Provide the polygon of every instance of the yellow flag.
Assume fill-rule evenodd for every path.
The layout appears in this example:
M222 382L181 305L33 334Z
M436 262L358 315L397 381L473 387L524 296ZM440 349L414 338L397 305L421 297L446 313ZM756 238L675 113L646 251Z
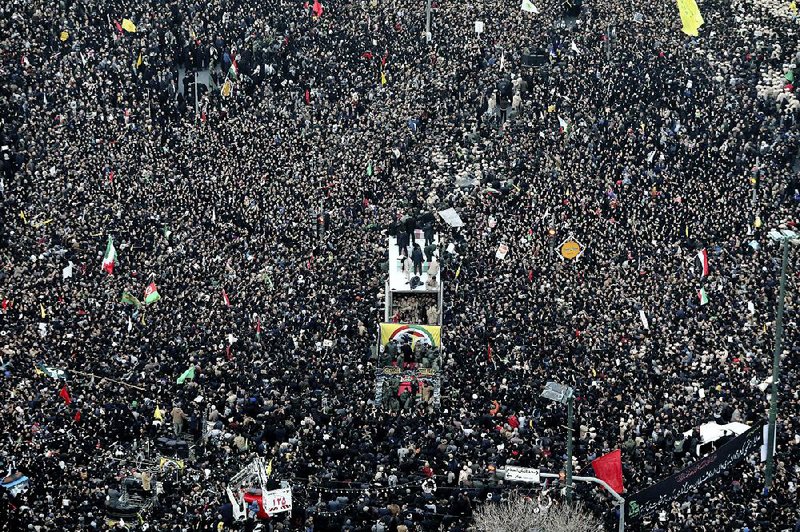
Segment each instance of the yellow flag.
M794 15L797 15L798 14L798 10L797 5L795 0L792 0L789 5L789 7L791 11Z
M136 62L136 67L138 68L143 62L142 54L141 51Z
M384 72L382 72L381 75L381 83L382 85L386 85L387 82L386 77Z
M27 224L27 220L24 211L20 211L19 215L20 217L23 221L23 223Z
M163 421L163 415L158 405L157 405L155 410L154 413L154 419L158 420Z
M756 228L760 228L762 226L762 222L760 218L760 216L756 216L754 223L754 227Z
M455 274L455 277L458 278L460 274L461 266L459 265Z
M232 89L232 84L230 80L231 79L226 79L226 80L221 89L221 95L226 98L230 97Z
M271 458L266 469L266 474L268 478L271 476L273 460Z
M548 106L547 111L549 113L555 112L556 110L556 105L553 104Z
M131 20L127 19L123 19L122 24L121 22L121 27L128 32L135 33L137 30L136 26Z
M677 0L677 3L681 19L683 26L682 31L688 35L693 36L699 36L698 30L704 23L704 21L695 0Z
M60 39L63 43L64 42L69 39L69 33L66 31L62 31L60 34Z
M42 375L45 373L34 364L34 371L36 375Z
M46 316L46 312L44 307L43 304L40 303L40 309L41 317L44 319Z
M141 317L141 321L140 319L142 325L145 325L145 318L144 313L142 313Z

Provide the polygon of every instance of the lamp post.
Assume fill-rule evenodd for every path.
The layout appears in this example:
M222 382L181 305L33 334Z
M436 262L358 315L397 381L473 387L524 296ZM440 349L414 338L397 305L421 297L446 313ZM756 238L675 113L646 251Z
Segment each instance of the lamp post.
M568 405L568 428L567 451L566 476L566 498L569 503L572 499L572 473L573 451L573 405L574 389L570 387L566 386L550 381L546 385L540 396L555 402Z
M781 242L782 248L782 258L780 284L776 316L772 379L770 398L770 402L765 480L765 490L769 492L774 474L774 452L776 437L777 400L778 396L778 383L780 372L780 359L782 351L783 321L787 268L789 249L789 243L796 240L800 236L796 232L785 229L770 230L767 236L774 241Z

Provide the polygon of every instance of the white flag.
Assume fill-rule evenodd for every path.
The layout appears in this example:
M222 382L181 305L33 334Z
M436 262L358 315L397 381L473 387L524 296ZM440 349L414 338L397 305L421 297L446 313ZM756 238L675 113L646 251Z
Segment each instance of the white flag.
M578 47L574 41L572 41L571 44L571 50L572 50L577 53L580 53L580 51Z
M71 278L73 274L73 263L70 261L68 266L63 269L62 274L62 278L64 279Z
M537 7L529 0L522 0L521 9L524 11L536 14L540 12L539 11Z
M642 310L640 310L639 313L640 318L645 329L649 330L649 322L645 312Z

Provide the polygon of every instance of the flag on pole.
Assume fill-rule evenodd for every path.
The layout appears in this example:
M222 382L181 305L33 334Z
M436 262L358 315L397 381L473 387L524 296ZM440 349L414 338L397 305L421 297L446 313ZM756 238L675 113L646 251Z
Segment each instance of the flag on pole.
M703 286L698 291L698 295L699 301L701 306L706 305L709 301L707 294Z
M177 384L182 384L188 379L193 380L195 376L195 368L192 364L185 372L179 376L177 380Z
M387 82L385 72L381 72L381 82L382 86L385 86Z
M616 493L621 494L623 491L623 479L621 459L621 451L618 449L607 454L592 461L592 465L596 477L606 482Z
M703 277L708 276L709 272L709 266L707 250L708 249L704 248L698 252L697 257L701 270L701 276Z
M266 475L268 479L271 476L273 460L271 458L266 469Z
M314 0L314 1L312 9L313 12L316 17L321 17L324 11L324 7L322 5L319 1L320 0Z
M65 371L61 369L53 367L48 366L44 364L40 364L35 367L37 372L45 375L51 378L58 379L66 379L67 376Z
M81 413L79 409L74 415L73 418L75 422L79 422L81 418Z
M522 10L528 12L536 14L539 13L539 9L530 1L532 0L522 0L521 7Z
M73 263L70 261L68 266L63 269L62 272L62 279L64 279L71 278L73 274Z
M136 68L140 67L142 65L143 61L143 59L141 51L140 52L135 64Z
M46 318L46 312L44 307L42 303L40 303L40 311L41 317L42 319Z
M677 0L677 3L681 20L683 25L682 30L685 34L695 37L699 35L698 30L705 23L695 0Z
M261 317L257 318L256 329L256 336L259 341L260 341L261 329L261 325L260 318Z
M649 330L649 323L648 319L644 310L640 309L639 314L641 320L643 325L644 329Z
M134 296L128 292L124 292L121 298L120 303L131 304L138 308L141 306L140 301Z
M492 362L492 348L490 343L487 343L487 358L489 362Z
M64 400L67 405L71 404L72 401L67 388L66 386L67 385L63 386L59 392L59 396Z
M117 254L112 238L109 234L107 245L102 264L102 270L106 271L109 274L113 274L113 270L116 262Z
M564 133L569 133L569 123L564 119L560 116L558 116L559 124L560 128L562 129Z
M158 405L157 405L154 412L154 419L156 420L163 421L163 414Z
M222 290L222 297L226 306L230 307L230 301L228 296L224 288Z
M144 293L145 305L149 305L156 302L162 298L159 293L155 283L151 282L146 289Z
M795 0L792 0L789 5L789 8L792 13L792 14L796 16L798 13L798 8Z
M456 271L455 276L456 280L459 277L461 269L461 266L460 263Z
M239 70L238 65L235 59L234 58L228 72L229 77L235 81L238 77L238 74Z
M134 33L137 31L136 25L130 20L128 19L123 19L121 25L122 29L126 30L127 32Z

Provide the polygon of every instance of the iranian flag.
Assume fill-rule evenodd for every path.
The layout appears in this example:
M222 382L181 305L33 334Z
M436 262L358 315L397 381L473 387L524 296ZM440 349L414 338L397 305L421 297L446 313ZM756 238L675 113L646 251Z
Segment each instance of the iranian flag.
M102 270L106 271L109 274L113 274L113 270L116 262L117 254L112 238L109 234L107 245L102 264Z
M708 304L709 300L706 292L704 288L701 287L698 291L698 295L699 301L701 306L704 305Z
M152 281L147 287L144 293L145 305L149 305L157 301L162 298L159 293L156 284Z
M697 256L697 260L700 266L701 270L701 276L708 276L709 272L709 264L707 250L708 249L704 248L698 252Z
M230 307L230 301L228 296L224 288L222 290L222 297L224 302L226 306Z
M238 64L235 58L234 58L228 72L229 77L234 80L234 81L238 79L238 75L239 69Z

